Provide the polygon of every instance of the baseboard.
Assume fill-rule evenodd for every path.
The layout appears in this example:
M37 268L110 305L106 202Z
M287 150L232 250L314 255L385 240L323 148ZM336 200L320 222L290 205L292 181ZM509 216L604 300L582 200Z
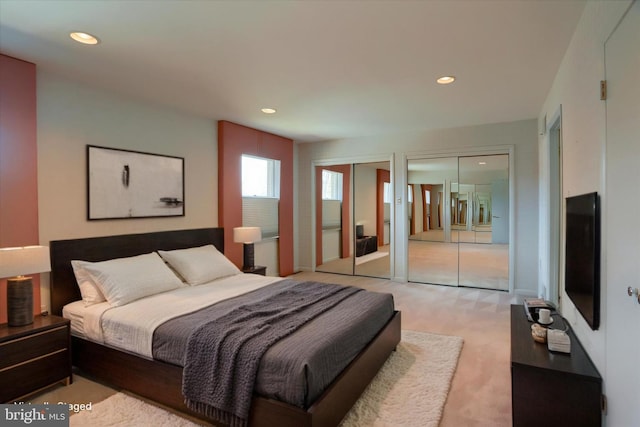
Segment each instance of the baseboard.
M533 290L517 289L513 291L518 303L521 304L523 303L525 298L536 298L538 297L537 292Z

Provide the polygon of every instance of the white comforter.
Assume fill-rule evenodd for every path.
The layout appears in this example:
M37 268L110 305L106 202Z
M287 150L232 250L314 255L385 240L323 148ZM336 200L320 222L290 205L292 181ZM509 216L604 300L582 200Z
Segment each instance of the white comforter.
M113 307L105 302L85 307L81 301L71 303L63 308L63 316L70 319L78 334L96 342L152 358L152 340L154 330L164 322L178 316L190 313L220 301L234 297L257 289L280 280L278 277L267 277L251 274L239 274L196 286L188 286L137 300L123 306Z

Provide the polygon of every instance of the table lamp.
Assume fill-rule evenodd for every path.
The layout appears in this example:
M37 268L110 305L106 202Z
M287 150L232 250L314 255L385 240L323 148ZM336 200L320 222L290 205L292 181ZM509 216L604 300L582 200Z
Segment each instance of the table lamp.
M243 243L243 247L244 251L243 256L243 270L252 270L254 267L254 242L261 241L261 227L236 227L234 230L234 242Z
M7 278L7 313L9 326L21 326L33 323L33 294L32 277L26 277L25 274L33 274L50 271L50 265L49 248L45 246L27 246L23 247L0 248L0 278Z

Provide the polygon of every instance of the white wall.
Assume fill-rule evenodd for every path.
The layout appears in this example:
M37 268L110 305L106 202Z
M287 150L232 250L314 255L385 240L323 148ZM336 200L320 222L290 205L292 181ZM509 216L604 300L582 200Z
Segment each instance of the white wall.
M278 246L279 243L277 238L268 238L254 244L254 257L255 265L266 266L266 275L269 276L279 277L279 271Z
M562 106L562 167L563 199L570 196L596 191L601 195L601 206L605 206L604 180L606 128L605 102L600 100L600 81L605 78L604 65L604 44L631 2L627 1L595 1L587 4L540 114L540 121L546 115L549 121ZM607 285L603 267L601 278L601 323L599 331L592 331L571 302L564 290L564 271L560 272L561 290L561 310L564 317L568 319L581 342L602 374L604 372L606 351L624 351L624 349L606 349L606 309ZM540 136L541 207L548 204L549 166L548 157L549 135ZM548 241L544 231L550 229L547 215L542 215L540 225L541 247L546 248ZM547 286L546 273L548 267L543 264L544 269L541 273L541 286ZM561 227L561 248L564 248L564 227ZM602 224L605 224L606 212L602 212ZM564 265L564 249L560 265Z
M365 164L363 165L357 165L353 168L354 180L354 189L353 191L354 199L355 225L364 225L364 236L373 236L377 235L377 175L375 167L370 167Z
M218 226L217 182L217 130L215 121L123 98L67 80L55 75L39 71L37 75L38 188L40 241L45 244L52 240L167 230ZM86 144L185 157L185 217L87 221ZM49 304L49 276L43 273L41 283L43 304Z
M630 0L620 1L594 1L587 4L559 69L540 115L550 117L562 108L562 198L596 190L600 195L601 207L601 276L600 329L592 331L575 307L564 290L563 270L560 275L561 312L570 324L604 379L604 390L610 405L610 412L605 419L605 423L612 426L637 425L631 419L637 419L638 408L634 406L640 393L640 385L634 379L638 375L610 361L617 357L630 362L629 367L637 372L637 342L629 342L635 335L620 334L620 326L614 330L613 320L633 331L637 326L637 312L621 310L614 302L622 299L626 303L627 296L621 296L626 283L609 283L606 278L612 273L607 258L613 252L624 253L630 251L628 243L621 239L615 242L607 238L607 226L609 219L606 171L620 167L607 159L607 127L606 102L600 100L599 82L605 79L605 43L631 4ZM549 135L544 135L540 140L541 210L547 210L549 205ZM542 247L547 245L544 231L550 229L548 215L541 215L540 234ZM561 253L560 265L564 266L564 223L561 227ZM629 55L638 55L636 45L630 49ZM621 383L610 384L614 378ZM629 140L637 139L637 135L632 135Z
M393 155L395 160L393 179L396 199L401 195L403 204L406 191L406 171L405 156L440 151L458 150L462 152L480 147L488 147L513 145L515 149L515 211L516 215L515 234L515 291L523 295L535 295L537 291L537 263L538 203L537 128L536 119L523 121L418 132L410 132L393 135L347 139L319 143L298 145L299 219L298 249L296 263L299 269L312 269L313 238L311 170L313 162L332 162L337 163L378 161L388 159ZM408 236L408 221L396 221L395 230L396 242L392 242L395 253L394 279L399 281L406 280L406 251L403 242ZM407 218L404 206L394 205L397 218Z

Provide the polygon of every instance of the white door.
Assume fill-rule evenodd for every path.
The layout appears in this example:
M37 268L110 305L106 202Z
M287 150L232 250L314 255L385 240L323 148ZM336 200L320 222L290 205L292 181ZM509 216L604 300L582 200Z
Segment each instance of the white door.
M640 86L640 2L636 1L605 45L605 61L608 90L607 108L606 171L606 194L605 238L602 247L606 263L606 330L607 336L606 353L605 392L608 398L607 426L640 426L640 328L640 305L636 297L627 297L627 287L640 288Z

